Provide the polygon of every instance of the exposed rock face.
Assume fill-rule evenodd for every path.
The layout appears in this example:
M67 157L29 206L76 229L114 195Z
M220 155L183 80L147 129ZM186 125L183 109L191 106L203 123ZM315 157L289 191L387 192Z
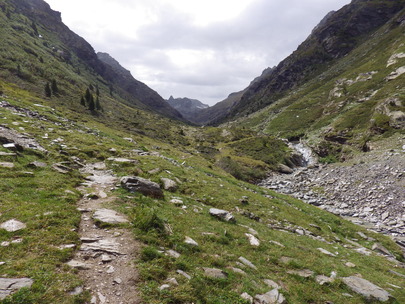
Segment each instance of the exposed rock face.
M342 278L343 282L352 290L370 300L377 300L383 302L389 301L390 295L387 291L362 278L351 276L353 277L348 277Z
M195 116L201 111L210 107L206 104L204 104L200 101L195 99L185 98L173 98L173 96L169 96L171 97L167 100L168 104L181 113L183 117L190 121L193 121Z
M123 177L121 180L121 184L123 187L131 192L138 192L143 194L154 198L163 198L164 196L162 191L159 185L158 184L146 179L138 177Z

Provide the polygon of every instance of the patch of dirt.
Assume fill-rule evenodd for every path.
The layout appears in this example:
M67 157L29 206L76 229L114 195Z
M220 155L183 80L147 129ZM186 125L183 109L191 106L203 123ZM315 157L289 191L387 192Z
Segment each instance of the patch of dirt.
M104 229L96 226L92 216L95 211L103 208L116 197L110 195L111 191L115 186L117 179L111 172L106 170L104 163L87 164L81 171L83 174L88 176L86 182L77 189L84 193L88 193L78 202L78 208L82 213L82 217L79 232L82 241L82 245L74 258L75 268L79 269L79 273L85 282L84 289L90 291L92 295L91 304L102 304L106 303L119 304L135 304L142 303L136 288L138 277L138 273L134 263L140 248L140 244L135 240L129 229L121 228L110 228Z

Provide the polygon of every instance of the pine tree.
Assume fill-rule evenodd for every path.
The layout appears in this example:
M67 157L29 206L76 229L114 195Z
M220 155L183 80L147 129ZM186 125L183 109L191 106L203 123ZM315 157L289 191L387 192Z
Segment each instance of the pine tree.
M98 85L96 87L96 95L99 96L100 96L100 91Z
M81 98L80 102L82 106L86 106L86 104L85 100L83 96L81 96Z
M49 83L50 82L46 83L45 88L45 96L50 98L52 95L52 93L51 88Z
M90 98L89 105L88 107L90 111L94 111L95 109L95 105L94 98L92 94L90 94Z
M54 79L53 78L51 86L52 92L54 95L58 95L59 93L59 91L56 80Z
M85 99L88 105L90 102L90 98L91 100L92 95L89 89L90 88L87 88L85 94Z
M96 99L95 106L96 110L101 110L100 99L99 101L99 96L97 96Z

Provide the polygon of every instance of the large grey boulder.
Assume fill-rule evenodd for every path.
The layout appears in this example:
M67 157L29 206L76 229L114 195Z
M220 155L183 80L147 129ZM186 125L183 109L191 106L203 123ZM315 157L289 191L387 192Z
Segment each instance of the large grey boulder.
M347 277L342 278L343 282L353 291L361 295L367 299L372 300L377 300L381 302L385 302L389 300L390 295L388 292L365 279L353 276Z
M33 280L28 278L21 278L17 279L7 278L0 278L0 300L2 300L8 296L22 288L27 287L31 287L33 283Z
M214 217L218 218L227 222L234 222L235 220L234 216L229 212L224 210L213 208L212 207L209 211L210 215L214 216Z
M134 177L136 176L131 177L127 176L128 177L123 177L121 180L121 185L126 189L131 192L137 192L141 193L146 196L149 196L153 198L162 198L164 197L163 192L159 185L156 183L146 179L139 177Z

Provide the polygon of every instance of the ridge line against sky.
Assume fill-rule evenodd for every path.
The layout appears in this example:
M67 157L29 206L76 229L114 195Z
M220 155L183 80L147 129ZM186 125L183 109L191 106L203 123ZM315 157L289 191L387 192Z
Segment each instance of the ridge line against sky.
M225 99L230 93L242 90L266 68L274 66L294 51L306 38L327 13L350 3L351 0L166 0L46 0L53 9L61 12L63 22L92 45L97 52L107 52L129 70L136 79L145 83L167 100L171 94L175 97L187 97L199 100L210 105Z

